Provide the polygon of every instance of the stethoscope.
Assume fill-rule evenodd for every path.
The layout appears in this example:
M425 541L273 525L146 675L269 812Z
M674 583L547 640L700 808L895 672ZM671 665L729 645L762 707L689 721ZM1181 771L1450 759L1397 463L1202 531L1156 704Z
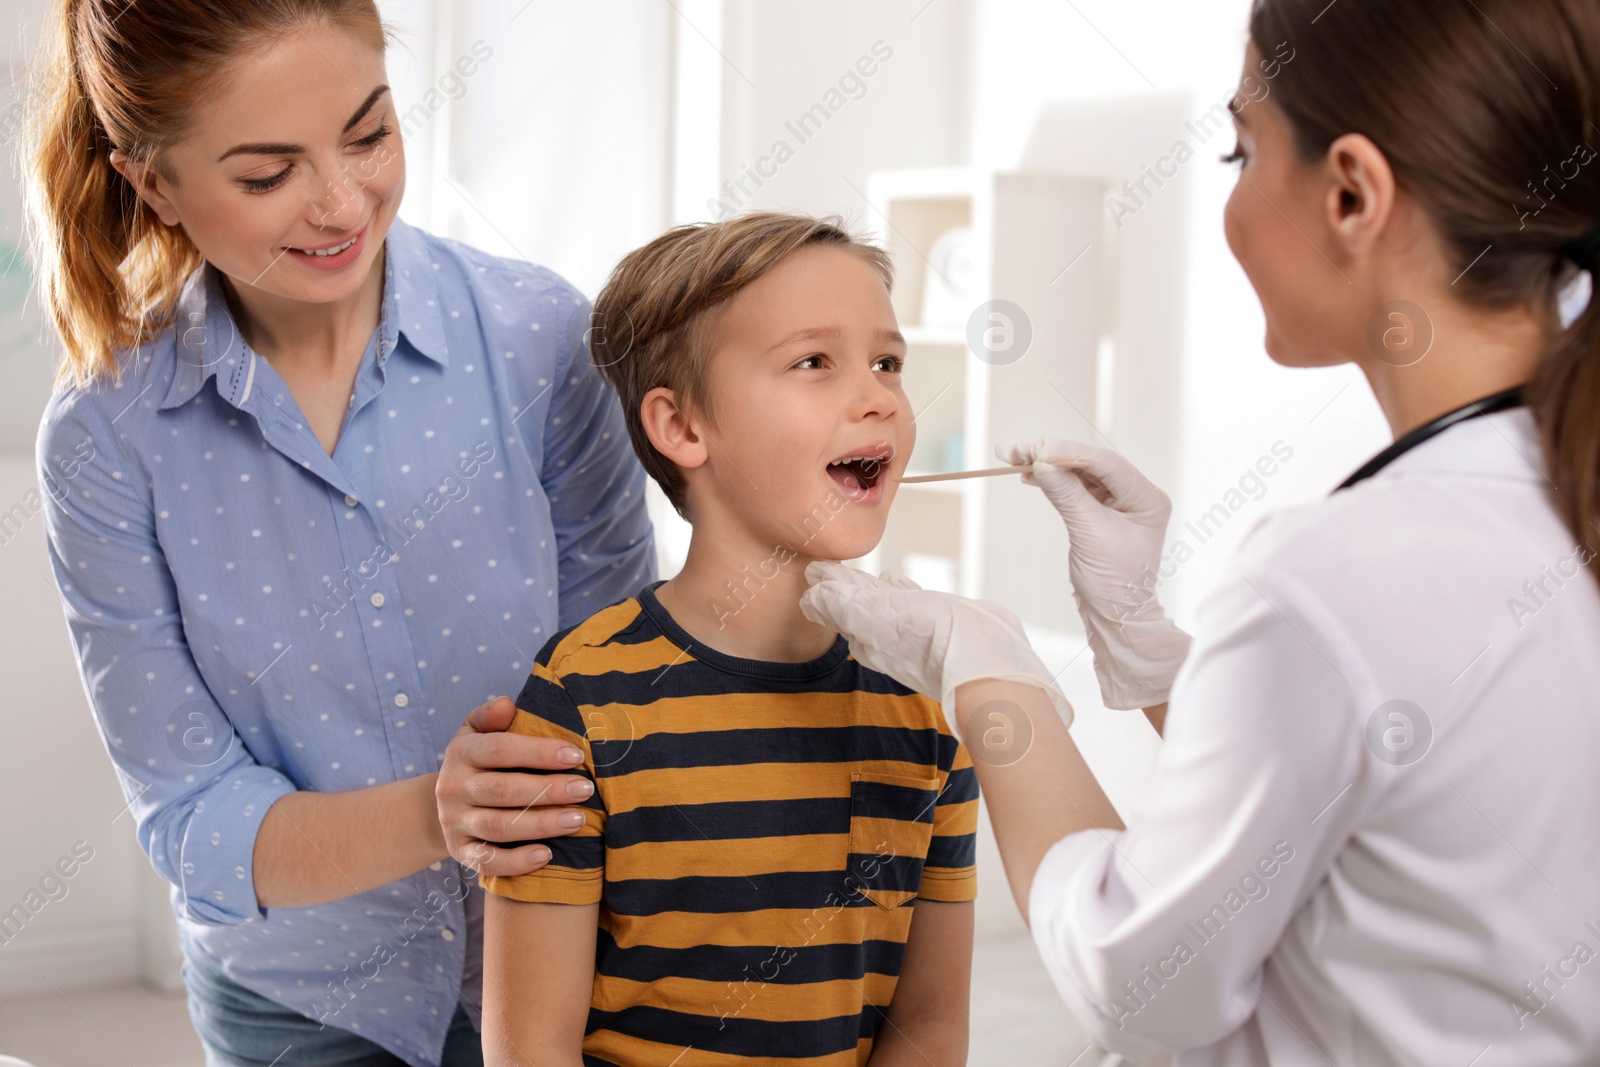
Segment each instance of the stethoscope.
M1516 386L1451 411L1403 435L1357 470L1333 491L1336 493L1371 477L1405 453L1452 427L1468 420L1516 407L1524 403L1524 386Z

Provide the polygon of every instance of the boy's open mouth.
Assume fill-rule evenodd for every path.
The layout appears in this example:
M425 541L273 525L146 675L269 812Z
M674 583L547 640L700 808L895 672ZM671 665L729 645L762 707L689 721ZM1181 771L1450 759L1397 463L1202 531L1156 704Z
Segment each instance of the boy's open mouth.
M894 448L885 444L850 453L830 462L826 467L828 475L848 493L858 493L870 490L880 481L894 456Z

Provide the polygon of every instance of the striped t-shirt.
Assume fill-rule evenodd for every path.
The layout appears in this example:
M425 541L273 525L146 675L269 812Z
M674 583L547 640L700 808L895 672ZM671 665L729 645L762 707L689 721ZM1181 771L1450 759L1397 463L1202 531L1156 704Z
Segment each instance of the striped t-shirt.
M577 771L595 780L583 830L551 841L552 862L527 876L479 878L484 889L515 900L600 905L596 972L583 1050L586 1065L804 1063L812 1067L865 1064L894 992L916 900L957 902L975 899L976 778L968 754L949 730L938 703L855 661L842 637L820 658L799 664L736 658L699 645L675 623L653 594L659 582L552 638L541 652L520 696L511 732L569 740L585 754Z

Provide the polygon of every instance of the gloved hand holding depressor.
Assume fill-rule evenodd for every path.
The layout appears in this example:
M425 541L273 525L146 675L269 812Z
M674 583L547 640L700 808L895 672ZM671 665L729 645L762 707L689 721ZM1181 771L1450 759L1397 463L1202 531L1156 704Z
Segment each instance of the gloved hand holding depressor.
M816 561L809 564L804 574L811 585L799 601L802 612L809 620L837 629L850 642L852 655L866 667L894 678L907 687L941 700L953 729L959 729L954 711L955 689L966 682L989 678L1016 680L1043 689L1067 726L1072 723L1075 712L1030 644L1016 615L997 605L921 588L905 577L877 577L839 563Z
M1157 573L1171 509L1170 499L1120 454L1072 439L1040 439L999 444L995 455L1004 462L1032 467L1021 476L1025 483L1039 486L1061 516L1069 533L1069 573L1106 707L1128 710L1163 704L1191 643L1188 635L1167 618L1156 595ZM1051 465L1053 461L1077 461L1086 465L1073 471Z

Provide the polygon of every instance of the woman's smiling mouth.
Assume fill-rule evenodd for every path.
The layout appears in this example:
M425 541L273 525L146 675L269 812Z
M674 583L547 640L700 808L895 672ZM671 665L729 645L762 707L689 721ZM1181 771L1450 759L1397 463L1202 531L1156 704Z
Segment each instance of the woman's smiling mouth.
M311 255L322 256L334 255L345 250L354 244L358 235L351 237L349 240L339 245L327 248L318 249L298 248L293 250L302 252Z
M364 249L366 236L370 228L370 221L352 236L341 242L316 248L306 248L295 246L286 246L285 253L287 257L315 269L324 270L337 270L358 260Z

